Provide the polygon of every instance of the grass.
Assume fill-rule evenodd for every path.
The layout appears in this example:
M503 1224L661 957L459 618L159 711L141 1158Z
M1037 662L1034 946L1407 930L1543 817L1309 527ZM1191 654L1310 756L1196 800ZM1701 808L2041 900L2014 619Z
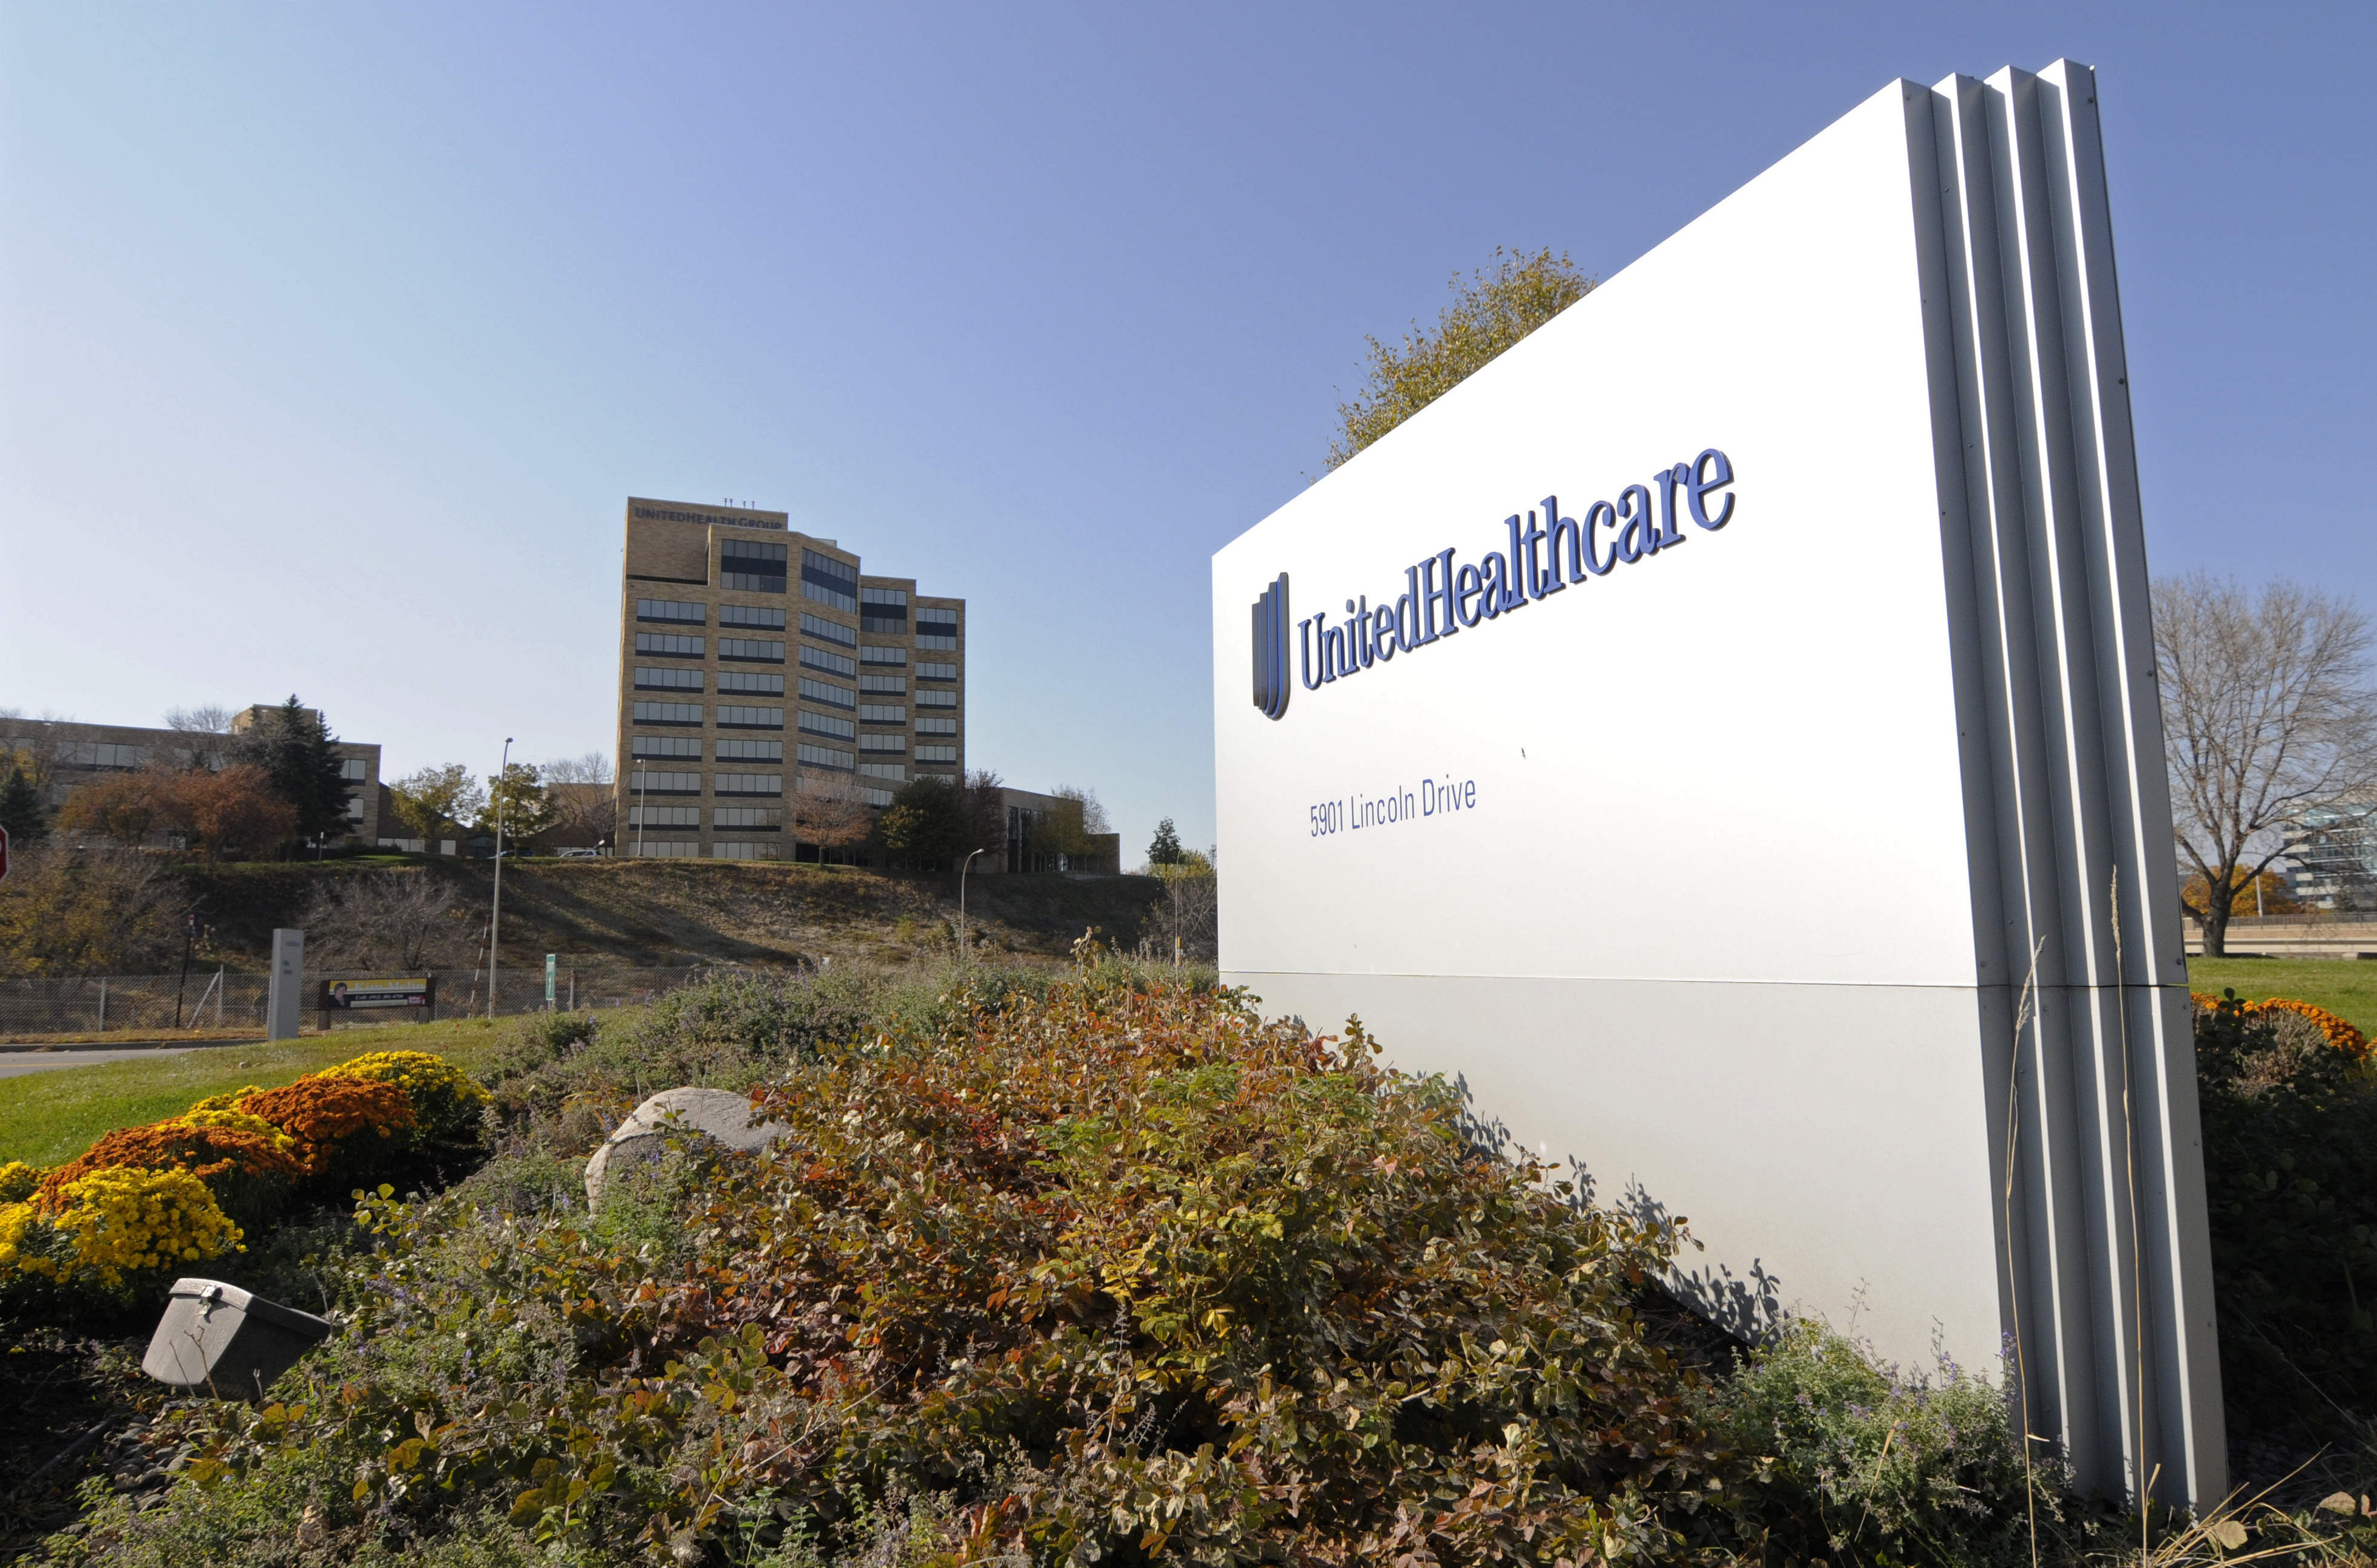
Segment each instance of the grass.
M2377 1035L2377 963L2329 958L2194 957L2188 959L2191 989L2216 995L2225 988L2234 988L2241 999L2252 1000L2283 997L2311 1003L2339 1015L2367 1033Z
M482 1018L413 1026L345 1029L289 1041L201 1049L180 1054L31 1074L0 1080L0 1162L21 1160L39 1166L58 1164L81 1153L98 1135L115 1128L142 1124L179 1113L198 1099L247 1086L276 1087L318 1069L377 1050L410 1049L448 1056L471 1069L497 1039L494 1027Z

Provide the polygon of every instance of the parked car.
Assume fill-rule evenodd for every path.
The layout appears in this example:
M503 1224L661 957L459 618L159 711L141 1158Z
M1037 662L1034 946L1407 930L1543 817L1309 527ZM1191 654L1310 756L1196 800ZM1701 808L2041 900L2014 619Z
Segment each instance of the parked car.
M558 859L578 859L601 858L601 851L595 848L586 847L563 847L555 851Z

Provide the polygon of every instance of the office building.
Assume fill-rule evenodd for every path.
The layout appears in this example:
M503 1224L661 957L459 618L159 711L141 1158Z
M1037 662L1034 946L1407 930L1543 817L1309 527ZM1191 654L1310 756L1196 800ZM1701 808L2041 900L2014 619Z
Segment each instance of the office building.
M62 720L0 719L0 775L12 758L32 781L53 817L77 790L111 774L133 772L153 765L176 769L221 767L227 759L235 737L278 710L278 705L256 705L232 717L229 734ZM351 789L348 804L349 837L369 845L377 840L380 826L380 745L345 742L333 742ZM161 828L149 836L155 848L178 848L174 835Z
M745 860L818 859L815 841L802 842L801 819L882 807L914 777L962 777L965 739L965 607L962 599L920 596L914 579L866 574L858 554L833 540L790 530L785 513L630 497L626 509L617 770L619 852L631 856Z

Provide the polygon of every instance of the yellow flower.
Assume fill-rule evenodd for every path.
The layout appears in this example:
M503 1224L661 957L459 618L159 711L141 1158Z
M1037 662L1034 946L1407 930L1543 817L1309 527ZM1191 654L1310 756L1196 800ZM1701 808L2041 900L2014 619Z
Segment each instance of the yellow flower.
M66 1184L58 1191L54 1229L72 1245L72 1253L60 1266L34 1268L35 1259L18 1260L18 1267L66 1279L88 1273L111 1287L120 1284L127 1271L157 1267L168 1260L196 1261L232 1251L242 1240L243 1232L225 1216L202 1181L184 1170L154 1170L109 1166ZM0 1237L6 1236L6 1212L0 1209Z
M30 1198L42 1175L40 1170L22 1161L9 1161L0 1165L0 1203L14 1204Z

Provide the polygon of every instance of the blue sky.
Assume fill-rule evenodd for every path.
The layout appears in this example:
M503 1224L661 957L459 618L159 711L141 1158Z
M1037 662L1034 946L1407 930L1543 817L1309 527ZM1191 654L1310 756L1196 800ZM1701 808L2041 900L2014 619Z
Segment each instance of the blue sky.
M2310 579L2377 608L2377 552L2364 474L2377 403L2374 13L2369 6L107 6L24 4L0 8L0 707L149 723L172 705L305 697L352 738L382 742L390 772L456 759L490 770L505 734L531 759L613 746L619 538L626 495L748 501L971 602L970 760L1026 787L1095 787L1135 857L1162 814L1199 845L1212 837L1208 556L1318 474L1364 339L1435 316L1449 279L1507 247L1557 246L1597 277L1611 274L1887 82L2073 57L2098 67L2153 566Z

